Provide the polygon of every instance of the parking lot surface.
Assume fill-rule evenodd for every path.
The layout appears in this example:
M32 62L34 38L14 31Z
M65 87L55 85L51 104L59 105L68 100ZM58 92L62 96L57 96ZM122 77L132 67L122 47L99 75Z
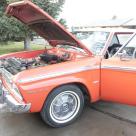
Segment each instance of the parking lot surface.
M69 126L62 128L52 128L47 126L41 119L39 114L38 113L34 114L19 114L5 113L1 113L0 116L0 136L49 136L136 136L136 125L132 123L130 123L126 121L115 118L109 115L96 110L91 108L90 106L87 106L84 111L82 115L76 122Z

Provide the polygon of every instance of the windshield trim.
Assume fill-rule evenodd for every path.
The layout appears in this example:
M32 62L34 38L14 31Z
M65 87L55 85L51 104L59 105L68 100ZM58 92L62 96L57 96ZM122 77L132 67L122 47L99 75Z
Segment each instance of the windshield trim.
M109 32L109 37L108 35L107 41L106 41L103 49L101 50L100 55L100 56L104 56L105 55L107 50L109 46L109 42L110 44L114 35L114 32L110 32L112 33Z

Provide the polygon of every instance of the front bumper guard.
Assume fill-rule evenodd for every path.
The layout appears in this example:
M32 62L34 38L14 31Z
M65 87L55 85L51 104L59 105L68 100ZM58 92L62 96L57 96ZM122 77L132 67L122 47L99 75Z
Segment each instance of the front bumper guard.
M25 113L30 111L31 105L32 104L27 104L22 101L20 104L16 99L15 101L14 97L8 92L10 91L6 90L2 85L0 88L0 112L8 112L21 113Z

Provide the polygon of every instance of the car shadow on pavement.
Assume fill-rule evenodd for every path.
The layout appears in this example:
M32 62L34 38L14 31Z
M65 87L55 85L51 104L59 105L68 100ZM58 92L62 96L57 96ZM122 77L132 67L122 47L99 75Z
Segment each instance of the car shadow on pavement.
M111 117L99 112L92 109L88 106L84 108L84 110L82 115L72 124L68 126L61 128L52 128L45 124L42 120L39 113L31 114L19 114L5 113L1 113L0 116L0 136L39 136L37 135L44 136L91 136L89 135L96 136L104 136L108 135L113 136L122 136L126 135L130 136L135 136L135 132L136 126L117 119Z

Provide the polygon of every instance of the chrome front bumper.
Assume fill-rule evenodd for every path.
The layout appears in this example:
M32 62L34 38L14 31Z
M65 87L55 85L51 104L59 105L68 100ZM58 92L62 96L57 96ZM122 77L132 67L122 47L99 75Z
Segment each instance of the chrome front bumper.
M1 83L0 88L0 112L9 112L20 113L24 113L29 112L31 105L32 104L27 104L22 101L20 104L16 99L15 101L14 97L9 93L9 91L5 89L2 85Z

